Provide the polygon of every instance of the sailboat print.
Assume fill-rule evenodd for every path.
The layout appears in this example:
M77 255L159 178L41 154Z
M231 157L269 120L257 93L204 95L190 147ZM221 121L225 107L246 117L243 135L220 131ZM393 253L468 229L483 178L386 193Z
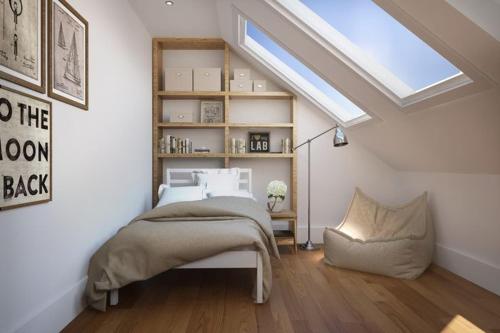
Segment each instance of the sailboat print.
M65 41L64 33L63 31L62 22L60 22L59 32L58 37L57 45L63 49L66 50L67 48Z
M66 61L66 65L65 69L64 78L65 78L81 87L81 81L79 64L78 55L76 44L75 32L74 31L71 43L70 48Z

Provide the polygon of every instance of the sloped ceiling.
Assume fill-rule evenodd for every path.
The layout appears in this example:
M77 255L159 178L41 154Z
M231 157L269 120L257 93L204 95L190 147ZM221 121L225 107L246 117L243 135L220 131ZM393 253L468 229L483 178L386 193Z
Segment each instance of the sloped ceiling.
M175 6L166 6L164 0L128 0L135 11L153 37L220 37L215 0L175 0Z
M480 1L460 0L448 0L446 1L475 23L490 34L500 42L500 25L498 22L500 19L500 0L484 0Z
M177 0L174 8L166 8L162 1L151 1L129 0L153 36L198 37L223 37L240 56L262 70L263 68L240 49L237 42L234 15L235 8L242 9L262 27L277 34L285 45L307 63L319 71L339 90L378 120L349 129L348 133L356 144L361 144L398 170L417 171L500 174L500 42L444 0L374 0L383 8L431 45L442 52L446 52L447 57L483 78L489 88L454 95L451 100L444 103L438 98L431 103L424 103L410 112L404 112L384 95L365 80L355 74L302 32L268 8L263 0Z

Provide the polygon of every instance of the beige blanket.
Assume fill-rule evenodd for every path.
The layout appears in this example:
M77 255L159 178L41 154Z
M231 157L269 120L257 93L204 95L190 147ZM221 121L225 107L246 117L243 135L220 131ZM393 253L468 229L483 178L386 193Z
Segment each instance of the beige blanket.
M106 311L107 290L119 288L135 281L147 279L171 268L227 251L252 246L262 254L263 263L264 289L263 287L264 300L268 299L270 293L272 277L270 261L270 255L280 258L273 235L269 214L253 200L245 198L229 197L218 197L205 200L176 203L156 208L138 217L121 229L96 252L90 261L86 291L89 304L96 309Z

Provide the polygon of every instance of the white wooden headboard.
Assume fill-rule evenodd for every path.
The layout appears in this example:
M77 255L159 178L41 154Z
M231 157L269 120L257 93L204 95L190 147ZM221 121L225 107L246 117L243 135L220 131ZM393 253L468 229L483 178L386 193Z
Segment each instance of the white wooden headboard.
M194 185L194 181L191 173L196 172L196 171L206 173L229 173L231 169L223 169L217 168L203 169L195 168L193 169L181 168L166 169L166 183L173 187L178 186L185 186ZM239 184L240 190L246 190L252 193L252 169L247 169L239 168L240 178Z

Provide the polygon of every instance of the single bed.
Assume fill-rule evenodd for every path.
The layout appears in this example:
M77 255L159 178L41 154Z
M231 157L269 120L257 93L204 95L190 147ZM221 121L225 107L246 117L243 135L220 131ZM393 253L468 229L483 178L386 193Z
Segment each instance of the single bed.
M89 303L99 310L105 310L107 297L110 305L117 305L119 298L119 287L134 281L146 279L160 272L162 268L172 269L221 268L252 268L256 270L254 297L256 303L264 303L270 291L270 254L279 258L270 223L269 216L263 207L251 199L226 196L218 197L199 201L175 203L159 207L133 220L128 226L123 228L94 255L89 268L89 275L92 279L87 286L87 294L90 299ZM193 173L224 173L227 169L167 169L166 184L171 187L189 186L194 184ZM251 169L239 169L239 189L252 193L252 178ZM162 247L172 246L168 252L162 248L153 251L148 248L151 237L166 241ZM172 234L180 235L178 238L187 237L184 243L191 244L194 250L181 243L179 250L172 244L180 240L172 238ZM226 243L212 247L199 244L213 242L220 233L219 242ZM141 234L147 235L147 246L140 240ZM184 232L187 228L195 231L192 235ZM104 297L103 305L102 291L110 293ZM132 273L125 265L133 265ZM166 228L170 228L173 232L164 232ZM144 232L148 228L157 230ZM206 253L216 253L212 255L203 255ZM168 265L161 262L164 258ZM150 253L142 255L142 251ZM121 237L121 242L115 240ZM132 232L135 227L138 231Z

